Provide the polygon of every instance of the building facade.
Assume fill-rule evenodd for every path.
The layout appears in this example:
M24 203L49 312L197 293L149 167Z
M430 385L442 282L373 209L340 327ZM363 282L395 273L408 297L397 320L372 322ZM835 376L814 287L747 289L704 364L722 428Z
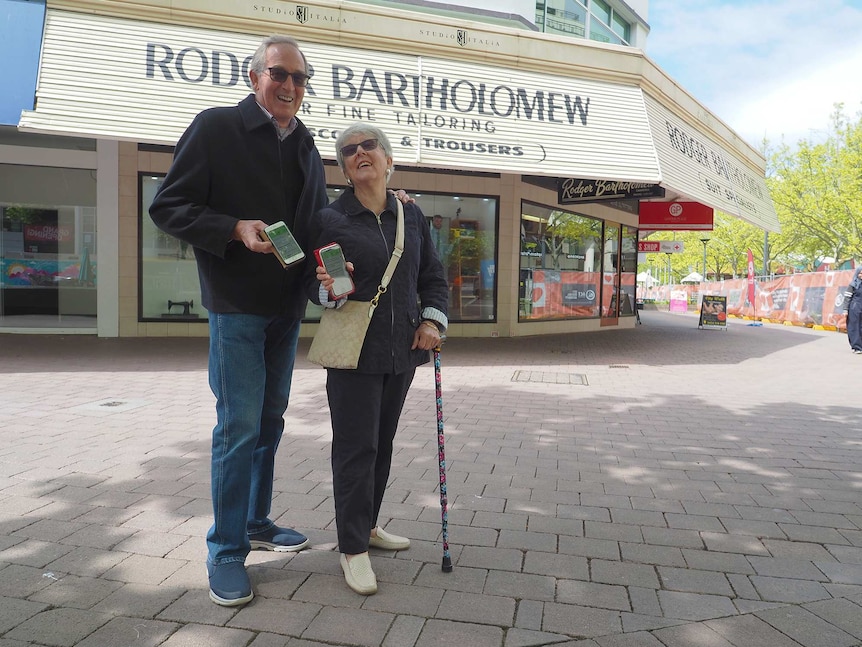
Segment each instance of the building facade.
M763 181L764 159L633 47L454 17L444 23L438 15L368 3L196 0L47 0L35 106L25 108L1 150L0 206L2 210L0 332L45 330L117 336L206 336L192 250L153 227L147 208L171 162L172 146L196 113L208 106L234 104L251 92L246 79L250 57L263 35L281 31L298 38L314 72L299 116L313 132L325 163L331 197L346 186L334 159L337 130L357 120L375 122L394 143L396 172L390 185L410 191L426 215L450 282L450 335L474 337L531 335L633 326L639 200L693 200L772 230L778 224ZM309 308L304 334L313 335L317 313ZM646 25L632 10L629 36Z
M506 27L530 30L572 38L644 48L649 30L646 20L648 7L648 0L528 0L461 0L452 3L432 0L351 0L357 2L400 9L406 8L442 18L448 22L457 21L477 21Z

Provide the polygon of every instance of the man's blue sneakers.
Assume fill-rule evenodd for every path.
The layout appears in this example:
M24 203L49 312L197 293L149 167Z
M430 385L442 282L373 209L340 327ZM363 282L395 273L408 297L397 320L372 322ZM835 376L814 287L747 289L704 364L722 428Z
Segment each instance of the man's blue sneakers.
M293 552L301 550L309 545L308 538L292 529L274 526L269 529L259 533L249 534L250 545L252 549L261 549L270 550L278 552Z
M217 604L223 606L236 606L248 603L254 597L248 575L242 562L235 561L217 565L207 563L210 592L210 599Z

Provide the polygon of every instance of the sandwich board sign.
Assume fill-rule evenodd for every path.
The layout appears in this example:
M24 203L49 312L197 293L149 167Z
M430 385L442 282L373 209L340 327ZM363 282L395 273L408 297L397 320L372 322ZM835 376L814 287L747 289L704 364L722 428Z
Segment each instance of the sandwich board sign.
M722 328L726 329L727 315L726 311L727 301L726 295L702 295L702 301L698 328Z

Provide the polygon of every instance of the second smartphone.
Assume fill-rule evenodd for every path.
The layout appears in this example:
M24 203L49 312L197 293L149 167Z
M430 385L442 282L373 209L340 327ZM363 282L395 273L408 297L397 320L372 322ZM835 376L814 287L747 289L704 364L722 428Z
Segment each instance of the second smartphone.
M354 292L355 287L351 277L346 267L346 263L340 245L336 243L332 243L315 250L315 255L319 264L324 267L326 272L335 280L331 288L331 292L335 298L340 298Z

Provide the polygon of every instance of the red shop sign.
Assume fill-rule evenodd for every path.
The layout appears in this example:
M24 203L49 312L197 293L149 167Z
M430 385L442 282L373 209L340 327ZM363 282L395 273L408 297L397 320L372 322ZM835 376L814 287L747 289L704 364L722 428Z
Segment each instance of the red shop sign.
M641 201L639 205L639 228L655 230L712 230L714 210L710 207L696 202L647 202Z

